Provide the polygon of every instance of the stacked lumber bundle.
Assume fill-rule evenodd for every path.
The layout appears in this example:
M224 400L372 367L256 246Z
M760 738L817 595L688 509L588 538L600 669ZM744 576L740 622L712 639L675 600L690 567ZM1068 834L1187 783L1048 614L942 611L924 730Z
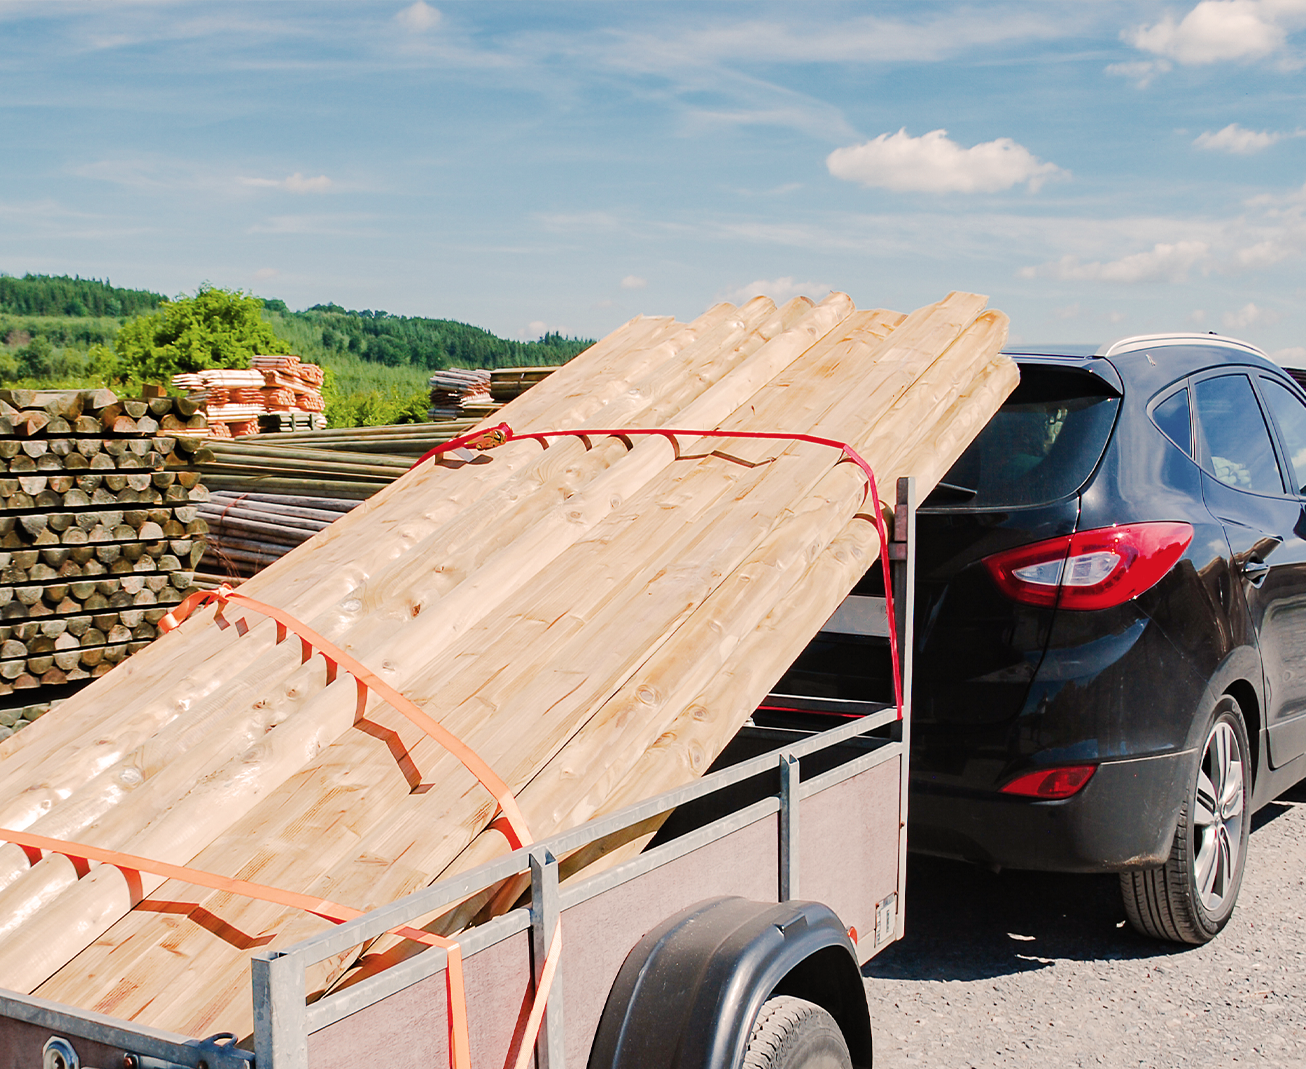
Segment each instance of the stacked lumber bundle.
M110 390L83 391L0 391L0 554L0 696L19 690L55 686L99 676L155 638L158 620L193 588L191 571L202 555L205 528L195 506L208 495L191 463L198 440L175 432L203 432L203 417L181 398L120 399Z
M313 415L322 413L325 407L320 388L323 382L323 370L316 365L303 363L298 355L253 355L250 369L208 369L174 375L171 382L174 387L188 391L188 399L205 407L213 437L237 437L259 433L261 419L272 413Z
M428 411L431 419L441 421L465 418L468 408L490 404L490 372L483 369L448 368L437 371L429 377L430 407Z
M503 405L514 399L533 386L541 382L557 369L554 365L536 367L510 368L493 369L490 373L490 392L493 402L497 405Z
M258 421L259 434L293 432L301 430L320 430L326 428L327 420L323 412L285 411L260 414Z
M241 591L290 613L365 663L466 743L508 783L536 837L698 777L879 554L863 473L833 448L795 441L681 435L511 441L470 461L450 456L428 461L247 582ZM277 643L274 623L230 604L219 627L210 606L134 658L131 673L111 673L0 746L0 823L372 908L507 851L492 798L450 754L373 695L361 711L353 679L328 680L318 658L301 665L298 642ZM927 493L1016 385L1016 365L999 355L1007 320L974 295L957 293L911 314L855 310L847 296L716 306L690 324L638 316L499 413L518 433L589 427L712 428L823 436L851 444L874 467L884 493L909 472ZM32 863L20 847L0 846L0 985L190 1035L251 1031L247 961L253 950L283 947L328 926L309 915L143 874L134 890L118 868L102 864L83 874L57 854ZM410 950L385 938L310 971L310 998L360 974ZM480 898L428 926L450 932L486 905ZM493 911L517 897L516 885L487 900Z

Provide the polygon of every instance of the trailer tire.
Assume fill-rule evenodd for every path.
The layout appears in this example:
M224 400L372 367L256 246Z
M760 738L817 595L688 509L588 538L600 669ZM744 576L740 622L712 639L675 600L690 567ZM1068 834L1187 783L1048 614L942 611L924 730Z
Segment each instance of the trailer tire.
M764 1004L752 1029L743 1063L743 1069L852 1069L852 1061L842 1032L833 1017L822 1007L794 996L782 995L768 999Z

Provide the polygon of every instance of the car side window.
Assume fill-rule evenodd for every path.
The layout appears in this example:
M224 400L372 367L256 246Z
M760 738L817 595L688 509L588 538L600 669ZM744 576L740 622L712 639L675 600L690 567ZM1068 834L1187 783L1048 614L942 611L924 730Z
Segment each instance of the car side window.
M1161 431L1171 440L1188 454L1192 456L1192 441L1188 390L1183 388L1153 408L1153 420Z
M1261 378L1262 392L1286 447L1291 469L1291 478L1298 494L1306 494L1306 406L1287 387L1273 379Z
M1260 493L1283 494L1284 488L1270 434L1249 379L1243 374L1229 374L1200 380L1194 386L1194 405L1205 446L1203 464L1218 480L1239 489Z

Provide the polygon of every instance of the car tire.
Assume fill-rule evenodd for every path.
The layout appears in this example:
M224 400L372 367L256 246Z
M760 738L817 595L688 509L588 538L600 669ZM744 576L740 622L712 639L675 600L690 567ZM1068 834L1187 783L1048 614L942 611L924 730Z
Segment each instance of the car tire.
M1121 891L1128 920L1137 931L1159 939L1195 945L1206 943L1217 935L1232 915L1244 872L1250 825L1251 758L1246 726L1238 704L1231 695L1221 696L1210 716L1201 747L1201 757L1185 797L1168 860L1159 868L1121 873Z
M765 1002L752 1029L743 1062L744 1069L852 1069L852 1062L847 1044L839 1027L832 1016L820 1006L793 996L774 996Z

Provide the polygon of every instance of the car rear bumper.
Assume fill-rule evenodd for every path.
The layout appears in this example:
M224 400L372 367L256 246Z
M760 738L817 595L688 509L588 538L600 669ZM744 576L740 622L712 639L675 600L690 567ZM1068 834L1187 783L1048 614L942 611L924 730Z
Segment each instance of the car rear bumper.
M1044 801L965 789L934 782L927 774L912 776L909 808L908 846L911 851L1005 867L1066 872L1119 871L1162 864L1169 854L1180 807L1189 785L1195 750L1160 755L1103 762L1087 785L1068 800Z

